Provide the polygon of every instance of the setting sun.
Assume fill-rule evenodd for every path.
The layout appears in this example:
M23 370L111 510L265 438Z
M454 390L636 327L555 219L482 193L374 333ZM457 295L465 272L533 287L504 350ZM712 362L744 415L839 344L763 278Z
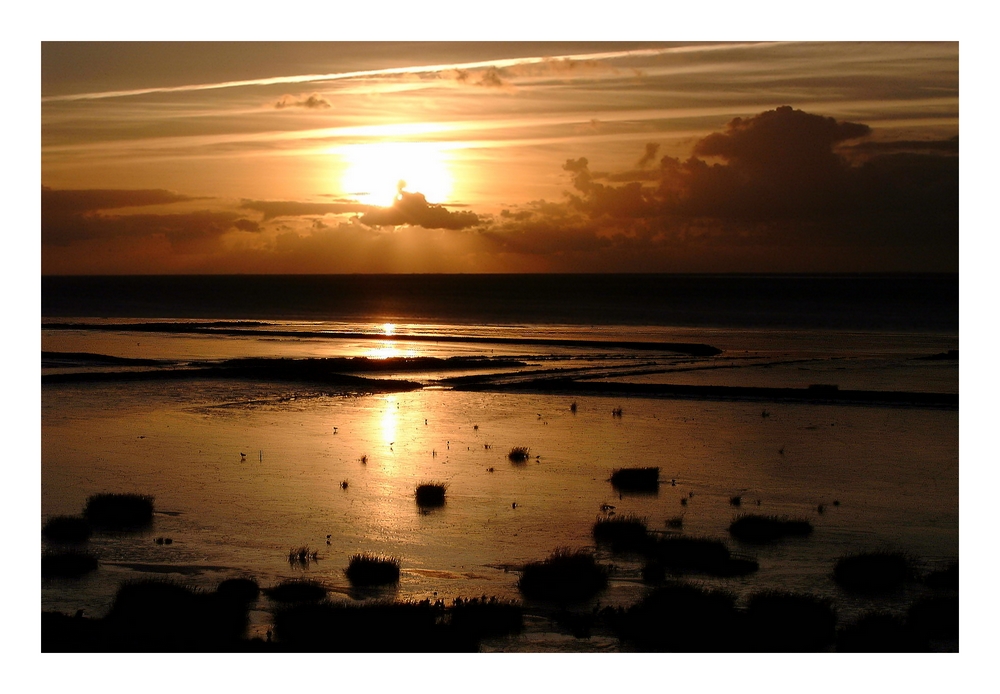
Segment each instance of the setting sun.
M337 153L346 163L338 188L347 196L354 198L363 203L386 207L392 205L401 189L422 192L430 203L440 203L447 200L452 191L453 179L447 155L443 147L435 143L385 142L369 144L348 145L338 148Z

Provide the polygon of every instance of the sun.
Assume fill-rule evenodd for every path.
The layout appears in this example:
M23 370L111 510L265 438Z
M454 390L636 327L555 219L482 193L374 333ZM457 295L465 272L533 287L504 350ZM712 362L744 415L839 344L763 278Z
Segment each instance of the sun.
M435 204L446 202L451 194L453 183L449 153L437 143L389 142L345 145L338 149L338 154L343 158L346 165L341 176L340 187L344 194L366 204L388 207L392 205L401 189L422 193L429 202Z

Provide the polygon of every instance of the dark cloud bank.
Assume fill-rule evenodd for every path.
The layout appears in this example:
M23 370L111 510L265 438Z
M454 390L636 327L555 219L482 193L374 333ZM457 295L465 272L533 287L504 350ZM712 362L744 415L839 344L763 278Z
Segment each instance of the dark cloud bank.
M725 129L697 141L687 161L665 156L655 163L658 146L650 142L631 172L593 172L586 158L568 159L563 168L571 176L573 188L562 207L541 206L505 213L487 232L498 246L520 253L550 253L563 242L563 254L600 248L601 262L608 268L677 271L872 271L877 270L958 271L958 140L887 142L867 141L872 132L868 126L810 114L786 106L749 118L732 120Z
M256 232L276 218L313 217L313 229L323 229L331 247L337 234L359 253L381 227L433 230L436 249L460 248L465 258L483 258L476 267L485 271L666 271L670 272L755 271L958 271L958 138L941 141L877 141L868 125L838 121L785 106L749 118L732 120L725 129L698 140L687 160L662 156L655 142L648 144L631 171L595 172L586 158L568 159L564 166L573 186L559 202L536 201L491 217L430 204L422 194L401 191L392 207L382 208L347 202L244 201L240 208L259 219L231 212L204 212L170 215L113 215L106 210L191 200L166 191L58 191L42 188L43 246L64 246L86 239L159 233L177 248L233 230ZM326 214L353 214L351 222L329 227L317 219ZM315 259L319 236L308 243L299 238ZM412 253L417 236L408 232L406 247ZM390 250L391 243L380 238L378 247Z

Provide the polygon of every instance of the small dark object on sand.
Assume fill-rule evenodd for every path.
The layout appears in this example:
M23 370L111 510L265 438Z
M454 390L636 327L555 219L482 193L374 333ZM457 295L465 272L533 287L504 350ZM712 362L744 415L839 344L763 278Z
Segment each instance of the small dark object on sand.
M683 516L677 516L666 520L666 526L673 529L679 529L683 528Z
M436 507L443 506L445 502L446 484L434 482L420 483L416 488L415 493L416 503L422 507Z
M349 562L349 566L345 569L345 575L352 584L358 586L370 586L392 584L399 582L400 572L400 563L398 559L364 553L352 556Z
M659 467L637 467L633 468L619 468L612 473L610 480L613 487L621 491L642 492L657 492L659 487Z
M578 403L574 402L570 404L570 411L575 414L577 411L577 404Z
M742 500L742 495L736 495L729 498L729 504L732 506L737 507L741 506Z
M617 407L612 410L612 415L617 418L621 418L623 414L623 410L621 407Z
M688 498L682 498L681 497L680 502L682 506L686 506L688 503Z
M346 490L348 488L349 484L348 480L343 480L340 485L342 489Z

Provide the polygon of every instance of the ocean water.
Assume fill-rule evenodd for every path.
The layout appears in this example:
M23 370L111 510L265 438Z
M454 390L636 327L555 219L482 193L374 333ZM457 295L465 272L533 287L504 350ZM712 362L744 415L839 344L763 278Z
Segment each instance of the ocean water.
M251 576L265 587L303 575L323 583L336 599L496 596L519 600L518 568L561 547L590 548L612 571L611 587L594 602L626 606L642 598L641 560L595 546L590 528L610 512L645 516L651 530L724 540L734 554L757 559L760 570L743 578L683 577L686 581L728 589L741 599L767 588L812 593L833 599L842 623L876 607L901 611L925 589L916 584L879 601L846 593L830 577L835 559L854 551L885 548L907 552L924 572L958 559L958 276L569 276L42 278L42 517L80 513L89 494L113 491L153 494L158 508L152 529L138 534L96 536L89 542L101 568L80 579L50 579L42 584L42 609L102 615L123 580L157 575L209 590L225 578ZM618 642L604 634L576 640L546 618L547 605L525 603L532 615L527 635L485 644L488 650L615 650ZM728 525L740 511L805 518L816 528L810 536L765 546L744 545L729 536ZM358 592L342 572L356 552L384 553L401 559L402 579L391 591ZM380 381L353 383L289 377L281 369L295 359L356 358L337 369ZM657 465L662 482L656 495L620 495L607 481L614 468ZM413 490L423 480L447 483L447 503L429 512L416 507ZM250 356L267 368L240 376L205 369ZM263 596L252 613L251 633L266 632L274 609ZM318 550L318 560L304 567L288 564L288 550L302 546ZM510 463L506 453L517 445L531 449L527 463ZM824 397L832 388L875 396ZM785 397L774 389L806 390L807 397ZM930 394L914 405L898 394ZM399 389L385 382L403 379L416 384Z

